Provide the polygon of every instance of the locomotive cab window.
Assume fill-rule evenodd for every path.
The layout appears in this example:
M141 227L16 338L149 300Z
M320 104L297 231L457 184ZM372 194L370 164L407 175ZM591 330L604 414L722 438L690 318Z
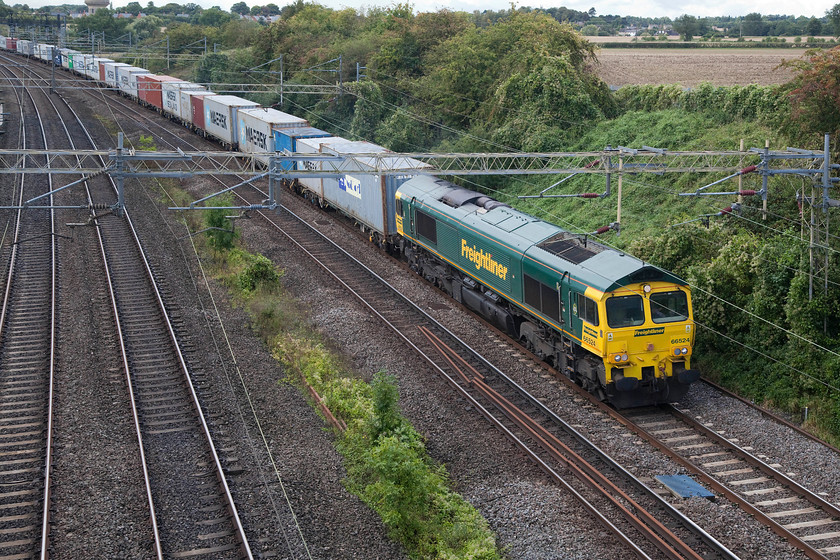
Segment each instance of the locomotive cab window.
M396 202L395 207L396 215L403 218L404 214L403 203L401 199L397 199Z
M608 324L612 328L619 328L643 325L645 319L642 296L634 295L631 296L621 296L609 298L606 302L606 307Z
M684 321L688 319L688 304L686 294L682 291L678 290L676 291L651 294L650 299L651 315L654 323L666 323L671 322Z
M578 317L584 321L594 326L599 326L599 319L597 305L595 301L581 294L577 294L577 307Z
M433 243L437 245L437 235L436 220L424 212L416 210L417 233Z

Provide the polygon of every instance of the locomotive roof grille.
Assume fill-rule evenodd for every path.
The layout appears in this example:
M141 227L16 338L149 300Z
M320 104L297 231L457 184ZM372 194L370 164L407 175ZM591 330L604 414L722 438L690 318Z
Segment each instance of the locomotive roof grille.
M542 249L574 264L579 264L587 260L601 251L602 247L596 244L584 244L579 237L573 236L565 232L563 232L544 241L538 245Z

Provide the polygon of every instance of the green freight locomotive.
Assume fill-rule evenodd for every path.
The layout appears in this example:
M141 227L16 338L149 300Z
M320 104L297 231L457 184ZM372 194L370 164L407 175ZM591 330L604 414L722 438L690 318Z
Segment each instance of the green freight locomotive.
M486 196L433 177L418 176L403 183L396 192L396 227L402 237L401 248L412 268L459 301L526 345L530 350L594 394L620 408L676 401L686 394L689 385L700 377L690 366L694 334L690 292L686 284L674 275L620 252L513 209Z

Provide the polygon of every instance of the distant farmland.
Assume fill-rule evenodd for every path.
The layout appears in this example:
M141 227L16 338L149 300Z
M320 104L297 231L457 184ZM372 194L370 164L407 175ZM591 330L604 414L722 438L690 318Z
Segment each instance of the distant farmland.
M805 49L724 48L666 49L600 48L597 55L600 65L597 69L598 74L609 86L619 86L635 84L677 84L687 87L694 87L704 81L718 86L755 84L768 85L788 82L792 76L791 70L777 68L782 61L801 57Z

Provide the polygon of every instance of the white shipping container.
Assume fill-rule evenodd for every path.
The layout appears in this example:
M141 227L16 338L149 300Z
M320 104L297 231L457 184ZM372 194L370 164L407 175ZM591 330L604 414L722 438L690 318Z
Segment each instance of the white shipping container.
M308 122L302 118L270 108L261 108L238 110L237 122L239 130L238 134L239 146L240 151L250 153L275 152L273 129L278 128L300 128L308 126ZM268 163L268 158L263 156L256 159Z
M393 203L396 191L400 185L414 176L414 170L429 169L429 165L415 159L398 156L381 156L367 158L363 156L345 160L340 165L344 173L338 177L327 177L322 179L324 198L330 205L385 237L396 234L396 224ZM386 148L367 142L345 141L322 147L322 153L331 153L336 155L355 154L381 154L389 152ZM379 169L382 174L360 173L353 173L353 171L369 171Z
M115 62L111 59L100 57L93 55L85 55L85 74L92 79L98 81L102 81L102 75L100 72L100 65L109 62Z
M163 111L176 117L183 118L180 106L180 92L183 90L206 90L201 85L186 81L178 82L162 82L161 87Z
M35 46L34 55L41 60L48 61L52 60L54 45L45 44L37 43Z
M128 67L129 65L125 63L115 62L103 62L104 72L104 80L107 86L111 88L119 88L119 78L117 69L121 67Z
M34 49L34 45L31 41L27 40L23 40L19 39L17 42L17 52L28 56L32 56L34 54L33 49Z
M204 111L205 115L204 129L206 133L220 140L228 146L233 147L237 146L237 114L238 110L258 107L258 104L236 96L228 95L215 95L204 97Z
M80 56L82 54L80 52L75 50L69 49L62 49L62 66L65 68L70 69L75 66L74 62L76 56Z
M296 145L297 149L296 153L311 154L318 154L322 153L323 149L331 145L349 142L345 139L340 137L321 137L317 138L312 138L298 139ZM306 176L298 178L299 183L305 188L323 198L323 180L319 177ZM316 161L311 161L301 160L297 162L297 169L303 169L312 171L321 169L321 164Z
M197 126L193 119L193 96L205 96L216 95L215 92L202 90L181 90L179 93L180 101L179 108L182 121ZM203 111L202 111L198 118L203 118Z
M138 87L137 76L143 74L150 74L148 70L142 68L131 66L126 66L122 67L118 67L117 71L119 83L119 89L125 94L136 99L138 96Z

